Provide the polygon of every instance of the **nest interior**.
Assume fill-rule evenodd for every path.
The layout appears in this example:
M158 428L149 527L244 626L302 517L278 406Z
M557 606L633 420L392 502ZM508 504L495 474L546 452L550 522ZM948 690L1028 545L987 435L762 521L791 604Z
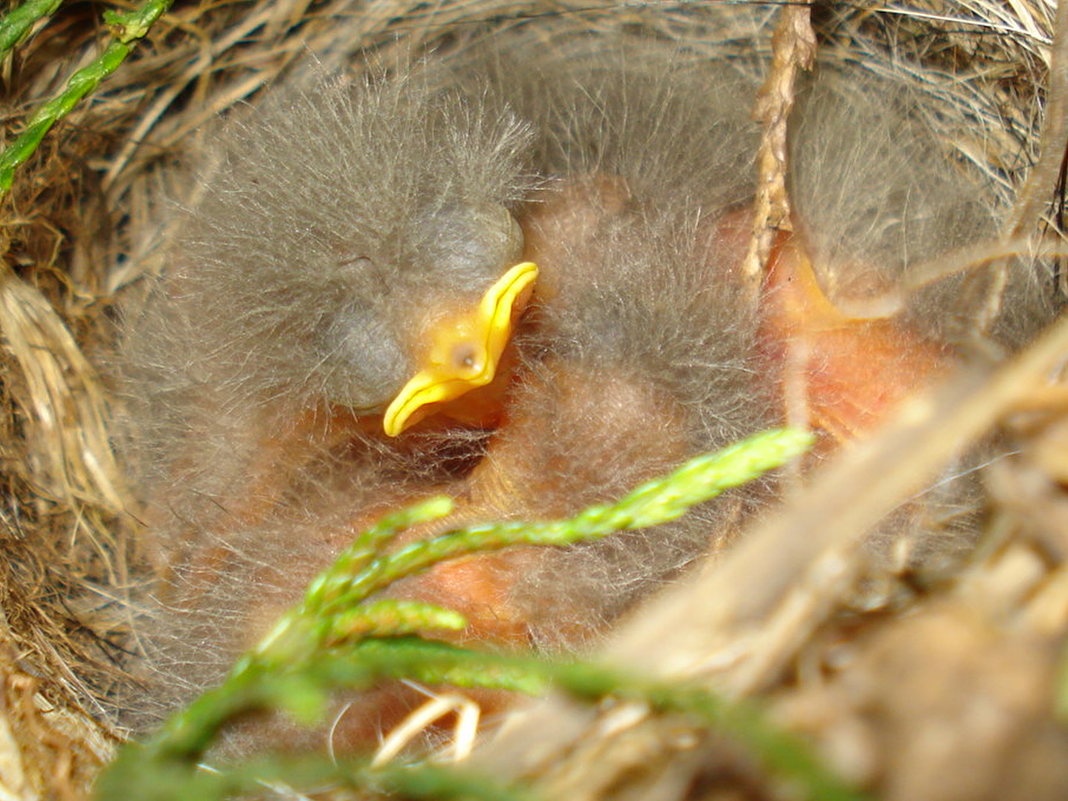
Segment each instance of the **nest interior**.
M928 398L921 418L895 421L836 460L743 535L731 551L664 592L615 631L604 648L608 657L658 675L699 677L717 688L762 699L785 728L808 735L835 770L884 799L1060 798L1068 785L1064 731L1055 701L1062 637L1068 626L1068 582L1065 577L1065 396L1058 372L1068 338L1056 322L1040 336L1013 334L1001 350L970 342L977 354L941 394ZM217 115L240 115L266 88L314 55L326 69L371 58L385 66L425 51L456 52L489 31L523 26L549 41L579 24L593 36L637 29L650 38L685 39L695 22L688 4L449 2L264 2L175 5L96 95L61 122L18 174L4 202L2 304L0 480L3 488L0 646L0 785L12 798L81 797L124 735L108 709L138 650L136 621L155 558L127 476L113 452L115 405L107 379L116 337L116 305L141 291L146 278L166 270L164 242L175 233L163 199L188 193L180 164L200 151ZM1055 197L1064 141L1042 112L1057 105L1048 66L1064 42L1049 3L940 2L859 9L826 2L810 9L822 62L859 68L868 80L888 79L906 86L932 126L943 125L961 163L979 170L1008 237L1060 226ZM535 778L550 797L764 798L778 791L730 745L691 731L677 721L643 718L618 709L596 712L555 699L518 715L510 731L478 759L506 778ZM968 533L949 561L929 565L911 542L875 571L861 554L869 533L928 480L989 440L992 431L1011 447L981 471L982 512L959 523ZM7 137L100 46L99 7L78 5L60 9L5 59L3 96ZM778 6L748 7L753 37L738 49L771 57Z

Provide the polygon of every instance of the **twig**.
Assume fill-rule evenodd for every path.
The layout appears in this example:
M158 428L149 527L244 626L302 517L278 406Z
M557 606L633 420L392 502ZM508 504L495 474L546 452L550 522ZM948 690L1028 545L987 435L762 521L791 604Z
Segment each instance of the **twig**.
M755 285L760 283L776 230L790 230L790 208L785 185L787 153L787 121L794 103L794 86L799 69L809 69L815 57L816 42L810 21L810 6L805 4L788 5L783 8L772 41L772 60L768 76L759 93L753 115L763 124L763 133L757 156L757 189L754 204L753 233L743 265L743 274Z
M693 507L785 463L806 450L812 442L811 434L791 429L777 429L758 434L717 453L697 456L667 476L646 483L615 504L592 506L570 520L543 522L509 521L472 526L411 544L395 553L373 559L378 548L403 528L446 515L452 508L448 498L435 498L384 519L340 556L336 563L309 587L304 603L288 613L256 649L257 658L288 659L290 654L310 651L332 636L333 628L322 621L349 609L395 581L446 560L473 553L482 553L518 545L562 546L604 537L619 531L649 527L676 519ZM317 641L309 642L305 622L314 621Z
M1068 3L1058 3L1050 59L1046 106L1041 133L1039 158L1021 191L1009 224L1004 234L1008 238L1027 234L1039 220L1043 208L1056 186L1068 145Z
M444 677L458 685L509 689L541 694L553 686L585 702L609 698L638 702L655 711L680 713L743 744L774 776L790 781L801 797L813 801L861 801L862 797L829 772L801 741L777 728L752 704L726 701L699 686L643 680L605 667L583 663L557 664L532 658L474 652L443 643L409 638L397 640L372 640L342 651L322 654L301 671L303 681L314 681L316 688L366 688L379 679L415 676L438 682ZM97 784L96 801L132 798L173 801L195 797L207 801L252 788L256 782L284 781L288 784L330 780L357 787L387 787L403 794L425 785L414 797L442 799L456 797L450 790L467 775L419 764L406 770L369 768L364 762L334 764L323 758L301 762L275 758L206 775L195 772L192 753L169 751L159 739L143 748L129 745ZM244 701L257 707L285 695L309 690L295 675L263 674L244 688ZM517 799L530 796L513 787L490 784L473 798ZM229 702L218 689L202 697L226 707Z

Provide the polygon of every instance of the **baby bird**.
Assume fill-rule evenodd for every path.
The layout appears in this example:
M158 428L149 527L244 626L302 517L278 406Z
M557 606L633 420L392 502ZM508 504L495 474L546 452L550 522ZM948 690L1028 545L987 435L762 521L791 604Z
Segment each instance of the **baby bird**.
M833 306L852 318L895 313L900 322L943 350L973 349L981 337L988 351L1010 351L1029 341L1061 308L1064 298L1056 290L1052 263L1024 257L981 265L912 291L903 288L917 268L964 247L997 240L1010 211L978 168L955 150L954 141L969 143L979 138L974 113L962 114L914 84L824 65L804 86L791 122L789 191L796 229L821 291Z
M335 408L345 410L340 418L374 416L385 435L396 436L430 406L492 381L513 320L529 294L536 267L521 263L522 235L510 211L530 186L522 153L529 134L512 114L489 115L473 99L436 91L415 73L399 80L373 76L357 87L335 81L268 100L250 121L230 125L213 174L203 179L200 202L188 210L172 265L143 308L127 320L124 360L127 389L137 427L133 445L151 505L198 527L217 514L219 498L228 498L226 515L244 514L233 507L235 493L249 496L241 503L253 517L276 468L271 463L312 428L322 435Z

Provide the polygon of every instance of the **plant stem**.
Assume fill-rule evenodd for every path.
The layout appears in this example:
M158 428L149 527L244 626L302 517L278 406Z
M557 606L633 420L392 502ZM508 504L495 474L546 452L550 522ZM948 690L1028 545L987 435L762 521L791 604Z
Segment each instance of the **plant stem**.
M0 19L0 57L6 55L16 44L20 42L32 26L40 19L51 16L58 8L63 0L27 0Z
M105 19L113 33L113 38L105 50L90 64L70 76L63 91L40 107L29 119L22 134L0 154L0 198L9 192L13 182L15 170L32 155L53 125L68 114L79 101L94 90L121 65L132 50L136 41L146 35L151 26L170 6L173 0L150 0L131 12L120 13L110 12L105 14ZM11 14L21 12L24 5Z

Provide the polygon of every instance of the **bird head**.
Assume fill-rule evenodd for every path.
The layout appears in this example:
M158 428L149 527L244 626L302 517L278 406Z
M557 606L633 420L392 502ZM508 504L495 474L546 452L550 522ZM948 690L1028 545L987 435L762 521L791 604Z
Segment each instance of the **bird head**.
M309 406L324 402L368 415L383 415L383 431L393 437L440 405L492 380L515 319L529 295L538 268L521 260L523 237L511 211L530 185L523 166L527 131L512 115L486 112L477 94L439 90L415 67L410 75L353 82L325 81L311 89L279 92L241 122L230 124L220 165L202 184L200 202L191 210L176 251L178 260L156 310L186 328L195 344L185 359L191 381L225 388L230 404L266 403L279 398Z

